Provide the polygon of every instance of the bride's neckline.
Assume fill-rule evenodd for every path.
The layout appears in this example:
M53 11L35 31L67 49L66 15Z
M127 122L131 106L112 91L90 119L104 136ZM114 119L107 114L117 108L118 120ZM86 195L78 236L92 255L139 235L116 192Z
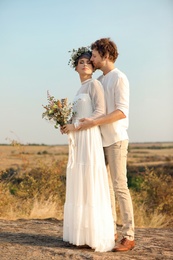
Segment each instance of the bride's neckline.
M81 83L82 85L86 83L91 80L93 79L91 78L89 79L88 79L84 81Z

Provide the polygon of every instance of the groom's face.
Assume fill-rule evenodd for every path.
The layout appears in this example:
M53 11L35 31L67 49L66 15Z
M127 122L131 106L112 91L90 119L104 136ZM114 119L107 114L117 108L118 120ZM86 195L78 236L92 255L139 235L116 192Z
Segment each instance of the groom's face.
M93 49L92 52L92 56L90 60L91 60L93 64L95 69L101 69L103 67L104 63L103 58L102 58L97 50Z

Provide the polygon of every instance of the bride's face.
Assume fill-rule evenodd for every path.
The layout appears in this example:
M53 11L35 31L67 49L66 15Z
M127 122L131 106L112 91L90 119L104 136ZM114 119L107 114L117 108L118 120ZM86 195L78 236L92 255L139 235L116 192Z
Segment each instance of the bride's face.
M82 57L84 58L79 59L78 63L76 67L76 71L81 75L91 75L93 72L93 66L90 60L91 59L86 58Z

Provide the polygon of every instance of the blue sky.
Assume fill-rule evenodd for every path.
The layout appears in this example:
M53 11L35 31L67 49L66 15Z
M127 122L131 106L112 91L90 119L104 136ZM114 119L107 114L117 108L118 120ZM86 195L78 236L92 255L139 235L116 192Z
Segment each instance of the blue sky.
M80 85L78 74L67 65L70 55L67 51L83 46L87 46L96 40L103 37L110 37L117 44L120 55L115 65L126 74L130 82L130 123L128 133L131 142L158 142L173 141L173 30L173 0L167 0L120 0L89 0L84 2L77 0L70 1L66 0L61 1L55 0L0 0L0 106L1 110L0 117L0 143L8 143L12 140L16 140L24 144L30 143L47 144L67 144L67 136L63 136L49 123L42 118L43 109L42 104L47 104L46 93L48 89L52 95L58 98L68 97L71 102ZM92 77L96 78L102 73L98 70Z

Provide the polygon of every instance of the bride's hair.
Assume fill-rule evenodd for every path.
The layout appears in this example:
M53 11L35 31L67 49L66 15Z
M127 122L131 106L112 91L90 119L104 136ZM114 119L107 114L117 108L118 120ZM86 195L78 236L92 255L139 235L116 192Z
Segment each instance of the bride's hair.
M79 59L83 58L84 57L90 59L92 55L92 53L89 47L81 47L76 50L74 48L72 51L68 51L72 53L71 56L70 61L69 59L68 65L69 65L74 68L76 68L76 67L78 64Z

